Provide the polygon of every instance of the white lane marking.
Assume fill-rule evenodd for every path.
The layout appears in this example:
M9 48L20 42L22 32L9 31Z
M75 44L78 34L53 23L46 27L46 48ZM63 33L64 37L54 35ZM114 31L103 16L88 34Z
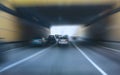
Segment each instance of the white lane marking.
M84 52L77 46L73 43L72 43L77 50L90 62L102 75L108 75L105 71L100 68L94 61L91 60L93 59L91 59L87 56L85 52Z
M37 55L41 54L54 46L56 45L53 45L49 47L45 49L44 49L41 51L35 53L25 58L14 63L5 67L0 70L0 72L6 71L7 70L20 64L27 61L28 60L29 60L35 57L35 56L39 56Z
M111 50L112 51L120 52L120 50L115 49L103 46L99 45L99 46L104 48L107 49Z

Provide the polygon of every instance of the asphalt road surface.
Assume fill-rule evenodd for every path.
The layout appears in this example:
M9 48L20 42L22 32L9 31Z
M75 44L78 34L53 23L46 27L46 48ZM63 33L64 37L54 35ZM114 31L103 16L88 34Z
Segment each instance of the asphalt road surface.
M119 50L106 47L104 47L101 45L95 46L94 44L93 46L87 45L74 44L74 43L70 45L65 47L60 47L56 45L53 45L49 47L45 48L31 48L25 47L13 49L3 52L0 53L1 57L0 71L0 75L120 75L120 52Z

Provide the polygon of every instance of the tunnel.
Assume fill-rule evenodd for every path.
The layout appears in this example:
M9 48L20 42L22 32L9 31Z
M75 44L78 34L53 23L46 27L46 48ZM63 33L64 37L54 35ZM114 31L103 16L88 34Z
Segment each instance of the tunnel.
M59 24L63 25L68 24L72 25L77 24L85 25L90 19L93 19L90 17L93 17L99 13L104 11L105 10L112 9L112 5L85 5L87 6L83 5L84 6L77 5L74 5L70 6L42 6L20 7L15 7L16 11L16 16L19 18L24 19L24 20L20 20L18 19L18 22L21 23L21 28L23 28L23 38L30 39L30 37L32 38L36 37L40 37L41 36L45 37L45 36L41 34L49 34L50 31L49 30L50 26L55 25L59 25ZM99 29L101 30L102 29L104 33L105 31L107 26L108 20L100 22L99 23L93 26L92 25L90 29L89 27L89 36L94 39L102 40L104 38L102 37L101 36L101 35L106 36L106 33L100 34L99 32L97 33L94 32ZM31 24L24 21L25 20L32 22L31 23ZM93 37L96 36L99 35L98 37ZM30 30L31 32L29 35ZM40 27L40 28L37 27L41 26ZM43 32L45 31L46 33ZM28 36L25 35L27 34ZM68 13L69 12L71 13ZM88 13L85 13L86 12ZM42 30L43 29L45 30ZM38 33L39 32L41 33Z
M120 65L120 37L119 33L120 23L119 19L120 17L120 1L114 0L116 1L100 0L102 1L96 0L90 0L92 1L86 0L87 1L81 0L27 0L4 0L0 2L0 23L1 21L0 28L0 75L27 75L25 74L32 75L119 75Z

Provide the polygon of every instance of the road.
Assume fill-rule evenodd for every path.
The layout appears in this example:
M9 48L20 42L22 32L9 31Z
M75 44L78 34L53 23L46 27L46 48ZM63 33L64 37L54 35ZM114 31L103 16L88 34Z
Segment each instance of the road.
M109 49L102 46L95 46L79 44L79 45L74 43L69 46L63 47L59 47L56 45L51 46L46 48L31 48L25 47L13 49L0 53L1 55L2 62L0 65L0 75L119 75L120 73L120 52L114 51L114 48L113 50L109 50L112 48L109 48Z

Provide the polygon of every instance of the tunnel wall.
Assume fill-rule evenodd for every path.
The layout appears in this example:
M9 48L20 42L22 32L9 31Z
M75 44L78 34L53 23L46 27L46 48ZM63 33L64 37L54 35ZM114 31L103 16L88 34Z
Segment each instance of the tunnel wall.
M78 30L80 31L76 33L79 33L81 35L80 33L85 34L81 37L84 38L96 41L104 41L108 42L106 41L110 42L114 42L112 41L116 42L120 42L120 12L116 13L107 17L106 18L99 21L98 22L87 27L85 27L83 26L82 28L78 28L82 30ZM120 1L119 1L111 8L116 8L120 7Z
M88 26L87 31L87 35L89 39L96 41L102 41L108 39L109 31L108 33L107 29L109 26L109 19L104 19L90 26Z
M36 25L38 26L34 25L26 24L20 21L18 22L24 26L21 26L22 32L22 37L23 35L22 39L26 40L30 40L34 38L39 38L43 37L47 38L50 33L50 29L46 27L40 26Z
M103 40L101 44L107 47L113 48L114 49L118 49L119 51L120 47L119 49L120 45L120 12L119 12L115 14L110 16L109 18L108 16L109 20L108 27L106 29L107 34L107 38L104 38L104 42Z
M44 27L40 26L29 25L20 21L18 18L7 13L2 11L0 11L0 23L1 21L0 26L0 37L1 39L0 40L6 42L20 41L27 40L37 37L47 37L48 36L50 32L49 28Z
M8 42L12 41L16 41L20 40L20 39L22 35L21 34L21 30L19 26L20 26L16 21L17 18L9 14L2 11L0 11L0 23L1 21L0 26L0 38L4 38L1 40Z
M115 41L119 41L120 43L120 12L119 12L115 14L110 17L111 18L110 25L107 31L109 32L109 36L108 40Z
M110 24L111 18L107 18L103 19L95 23L88 26L85 26L84 24L80 26L77 30L76 34L74 34L84 39L90 40L93 41L101 41L108 40L110 34L111 34L108 30L110 26Z
M109 21L108 26L106 32L108 32L108 36L105 40L109 42L119 42L120 40L120 12L119 12L117 13L116 13L108 17ZM116 2L113 8L117 8L120 7L120 0L116 0ZM108 43L107 42L107 44L108 44Z
M115 42L119 41L120 43L120 12L118 13L117 13L108 17L109 18L106 18L96 23L91 25L92 26L88 26L85 30L87 38L88 39L98 41L100 41L113 42L111 41Z
M21 35L20 23L19 25L16 21L17 18L16 17L2 11L0 11L0 50L1 52L5 50L12 49L13 48L20 47L24 44L22 43L10 43L8 44L7 42L19 41L23 40L21 39L22 33ZM5 43L7 44L2 44Z
M47 37L49 35L50 31L50 29L45 27L39 26L30 25L22 22L18 18L7 13L2 11L0 11L0 51L2 51L10 49L17 48L22 46L22 47L27 45L27 41L28 41L34 38L39 37Z

